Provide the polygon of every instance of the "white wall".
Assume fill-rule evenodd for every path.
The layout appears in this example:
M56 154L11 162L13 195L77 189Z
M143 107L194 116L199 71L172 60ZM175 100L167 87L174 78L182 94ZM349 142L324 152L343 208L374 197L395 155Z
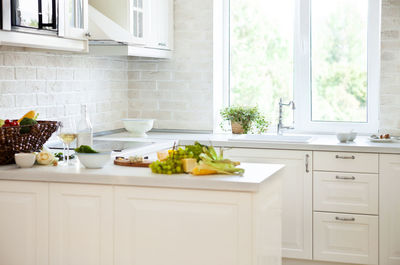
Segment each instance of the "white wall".
M393 133L400 136L400 0L383 0L382 8L381 59L381 76L380 99L380 130L383 132Z
M175 50L172 60L147 60L139 58L129 58L129 117L156 118L155 128L172 129L211 130L213 126L212 76L212 35L212 12L213 0L175 0L175 36Z
M106 58L92 57L85 55L68 54L49 52L40 52L33 50L0 46L0 119L17 119L31 109L37 110L40 114L39 119L64 121L67 116L73 116L77 122L80 118L80 104L85 103L88 107L95 131L109 130L123 127L119 119L127 116L128 107L127 90L128 83L127 70L127 59L115 57Z

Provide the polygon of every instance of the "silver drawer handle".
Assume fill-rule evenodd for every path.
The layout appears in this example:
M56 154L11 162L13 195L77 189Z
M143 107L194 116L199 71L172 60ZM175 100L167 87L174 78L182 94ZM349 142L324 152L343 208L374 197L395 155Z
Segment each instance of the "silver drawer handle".
M309 167L309 161L310 155L308 154L306 154L305 159L305 169L306 173L309 173L310 172Z
M336 176L336 179L339 180L354 180L357 179L353 176L349 177L340 176Z
M335 217L336 220L341 221L351 221L351 222L355 221L355 218L349 218Z
M350 156L342 156L336 155L336 159L353 159L354 161L355 157L354 155Z

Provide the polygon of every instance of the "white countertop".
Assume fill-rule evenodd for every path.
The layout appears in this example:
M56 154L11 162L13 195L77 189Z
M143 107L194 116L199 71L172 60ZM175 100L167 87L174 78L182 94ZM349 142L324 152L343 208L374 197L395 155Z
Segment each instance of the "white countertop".
M120 141L148 141L149 139L166 140L175 140L181 145L189 145L197 141L203 144L212 145L218 147L250 148L271 149L298 150L327 151L356 152L381 153L400 153L400 141L388 143L376 143L370 142L367 136L358 136L354 142L340 143L337 139L335 135L313 135L313 139L307 143L273 142L250 141L246 140L240 141L238 140L232 141L228 139L233 136L229 134L197 134L175 133L169 133L153 132L148 134L148 138L136 138L130 137L128 133L120 133L96 138L96 139Z
M240 167L245 169L244 176L230 175L194 176L187 174L163 175L157 174L153 174L149 168L137 168L117 166L111 162L101 169L87 169L83 167L78 163L73 166L34 166L33 168L23 169L19 168L15 165L0 166L0 180L11 180L32 181L53 182L72 183L135 186L195 189L219 190L232 191L256 192L262 183L266 181L277 172L285 166L274 164L262 164L244 163Z

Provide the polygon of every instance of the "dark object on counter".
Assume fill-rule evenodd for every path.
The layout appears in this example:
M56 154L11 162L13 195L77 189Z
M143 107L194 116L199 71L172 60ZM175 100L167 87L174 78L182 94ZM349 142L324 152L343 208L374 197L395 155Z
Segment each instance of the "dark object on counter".
M94 150L89 146L85 145L81 145L81 146L75 149L74 149L76 153L98 153L98 152Z
M28 125L24 125L30 128L29 132L25 133L21 133L21 129L25 126L3 127L0 128L0 165L12 164L15 163L14 158L15 153L24 152L37 152L41 150L43 146L53 133L57 131L61 123L57 121L38 121L38 124Z
M54 154L54 155L57 159L58 157L58 161L63 161L64 159L64 154L61 152L57 153ZM75 158L75 157L73 154L69 156L70 161L71 160Z
M38 122L36 120L28 118L23 118L19 125L20 125L20 133L22 134L29 133L31 130L32 126L38 124Z

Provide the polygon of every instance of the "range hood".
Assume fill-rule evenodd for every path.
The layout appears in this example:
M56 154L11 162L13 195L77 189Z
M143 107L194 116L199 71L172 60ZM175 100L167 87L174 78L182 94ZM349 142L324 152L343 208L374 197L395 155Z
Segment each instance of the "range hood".
M89 15L89 28L91 37L90 38L90 45L135 45L135 40L131 33L126 30L109 18L93 7L94 6L89 5L88 11Z

